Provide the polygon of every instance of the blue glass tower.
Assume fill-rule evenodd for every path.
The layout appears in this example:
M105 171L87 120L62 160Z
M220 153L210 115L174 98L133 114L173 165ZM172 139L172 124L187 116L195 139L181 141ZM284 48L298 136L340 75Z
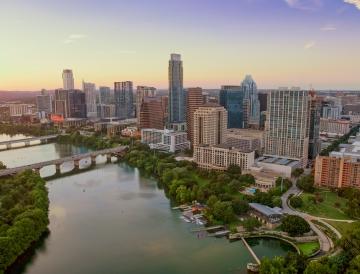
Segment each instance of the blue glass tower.
M228 112L228 128L245 128L245 114L244 108L245 98L245 94L240 86L222 86L220 93L220 103Z
M186 100L185 93L183 87L183 68L181 59L181 55L177 54L171 54L171 58L169 62L169 119L169 123L182 123L186 122L185 107L185 98Z

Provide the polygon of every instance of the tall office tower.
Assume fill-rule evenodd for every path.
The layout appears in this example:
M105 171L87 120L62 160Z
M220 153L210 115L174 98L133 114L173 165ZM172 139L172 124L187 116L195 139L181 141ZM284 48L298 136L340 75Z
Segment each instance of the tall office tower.
M114 85L114 93L116 109L115 108L116 116L121 119L125 119L132 118L134 114L133 95L133 83L130 81L126 81L124 82L115 82Z
M68 69L64 69L62 74L63 82L63 89L68 90L73 90L74 88L74 79L72 70Z
M55 91L55 114L60 115L64 118L86 118L87 116L86 106L85 93L79 90L64 90L60 89Z
M37 111L39 115L39 118L45 118L48 113L49 115L52 111L52 96L49 94L44 90L42 90L40 96L39 94L36 98Z
M192 147L193 145L194 133L194 129L193 125L194 121L194 114L197 109L202 105L203 105L203 99L202 88L198 87L194 87L196 88L188 88L186 94L186 109L187 131L187 135L189 140L191 144Z
M110 104L112 100L111 95L111 91L110 87L102 86L100 86L99 89L99 103L102 104Z
M139 123L139 128L142 129L148 128L159 129L164 129L165 125L166 117L165 111L166 105L165 107L164 102L161 97L145 97L143 98L138 117Z
M246 104L245 102L246 109L245 122L245 127L259 127L260 119L260 103L258 97L257 86L253 79L252 79L251 75L247 75L241 85L241 89L242 89L245 95Z
M321 149L320 134L320 128L321 106L321 102L317 97L315 91L311 91L309 92L310 100L310 114L309 135L309 159L315 159L318 154L319 154Z
M152 87L142 86L137 86L136 97L136 112L137 122L139 126L140 124L140 113L141 105L143 102L144 98L151 97L155 97L156 93L156 88Z
M246 115L245 110L245 94L240 86L222 86L220 92L220 105L226 109L228 113L228 128L245 128L245 121Z
M295 88L290 89L284 88L280 88L279 90L271 91L268 97L268 107L265 128L265 156L274 156L282 158L286 158L300 161L300 166L306 167L308 158L309 134L309 101L308 92Z
M171 58L169 62L169 66L168 70L169 76L169 123L172 124L182 123L186 122L185 107L185 94L183 88L183 67L181 59L181 55L177 54L171 54Z
M97 109L96 105L97 99L97 94L96 87L94 83L88 83L83 81L82 83L83 85L83 90L85 94L86 105L87 109L87 117L96 117L97 115Z
M217 104L212 103L208 103L199 107L194 113L194 120L193 125L194 131L193 144L194 146L205 145L217 145L221 144L225 142L227 126L228 114L225 108Z

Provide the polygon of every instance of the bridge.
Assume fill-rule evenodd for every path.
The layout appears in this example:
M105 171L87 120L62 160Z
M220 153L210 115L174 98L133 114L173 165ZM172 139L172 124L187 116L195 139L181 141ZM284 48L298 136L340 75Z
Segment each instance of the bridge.
M50 140L56 139L58 137L57 133L56 135L52 135L37 137L33 137L15 140L12 140L0 142L0 146L6 146L6 150L13 149L12 145L15 144L24 143L26 148L27 147L33 145L39 145L38 143L36 144L31 144L31 142L38 141L40 141L40 144L42 144L46 143Z
M80 167L80 160L87 158L91 158L91 164L96 166L96 157L100 155L106 155L107 159L107 162L111 162L111 156L121 157L124 155L128 147L129 146L118 146L118 147L91 152L80 154L75 155L54 160L46 161L28 165L0 170L0 177L17 174L26 170L33 170L39 173L41 168L49 166L55 165L56 169L56 174L61 174L61 165L66 162L74 162L74 169L79 171Z

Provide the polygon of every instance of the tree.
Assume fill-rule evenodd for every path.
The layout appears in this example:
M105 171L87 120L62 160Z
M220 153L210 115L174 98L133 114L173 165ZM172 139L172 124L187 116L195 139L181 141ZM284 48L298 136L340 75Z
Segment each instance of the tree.
M331 270L328 264L324 264L317 261L311 261L304 272L304 274L336 274L336 272L332 271Z
M315 189L314 186L314 177L311 175L306 175L308 176L303 176L303 177L298 179L297 184L298 187L302 190L306 192L313 193Z
M300 208L303 204L303 203L302 199L298 196L293 196L290 200L290 205L295 208Z
M304 169L302 168L297 168L292 172L292 176L297 178L301 176L304 172Z
M245 201L238 197L237 197L232 200L232 206L235 214L240 215L245 214L247 213L249 209L249 205L247 201Z
M227 173L232 176L241 175L241 167L237 165L233 165L233 164L229 166L227 170Z
M282 207L282 202L281 197L277 196L274 196L272 199L272 203L273 207Z
M288 263L284 257L280 257L278 256L273 259L266 258L262 259L260 266L260 274L296 274L298 273L296 267L293 265Z
M310 232L310 225L302 218L298 216L294 215L288 215L282 219L281 229L286 232L292 237L297 236L303 235L305 233Z
M346 273L349 274L356 274L360 273L360 255L357 255L356 257L351 260L349 267Z
M243 226L246 230L247 231L253 231L257 228L261 227L261 222L255 218L254 217L250 217L245 220L244 220L242 224L243 224Z
M0 171L2 169L6 169L7 168L5 164L2 164L4 163L0 161Z

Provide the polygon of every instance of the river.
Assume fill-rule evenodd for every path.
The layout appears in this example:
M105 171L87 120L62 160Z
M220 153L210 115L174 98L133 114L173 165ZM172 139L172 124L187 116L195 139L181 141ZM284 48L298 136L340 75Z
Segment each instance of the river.
M246 273L246 264L254 260L240 241L231 243L224 239L210 238L190 231L195 225L183 222L179 217L179 212L171 209L170 201L165 197L163 190L159 189L155 180L142 176L138 170L123 163L117 164L101 164L107 160L99 156L100 165L89 171L49 181L48 182L50 205L50 234L41 241L23 260L13 266L7 274L58 274L141 273ZM87 148L53 144L48 144L0 152L0 160L10 167L33 163L86 152ZM268 256L283 255L292 248L289 245L273 239L261 239L248 241L259 257ZM54 167L40 170L42 176L52 175L55 171ZM63 170L72 168L70 163L63 166ZM89 164L85 160L80 163L83 167ZM0 140L5 140L8 136L0 135Z

